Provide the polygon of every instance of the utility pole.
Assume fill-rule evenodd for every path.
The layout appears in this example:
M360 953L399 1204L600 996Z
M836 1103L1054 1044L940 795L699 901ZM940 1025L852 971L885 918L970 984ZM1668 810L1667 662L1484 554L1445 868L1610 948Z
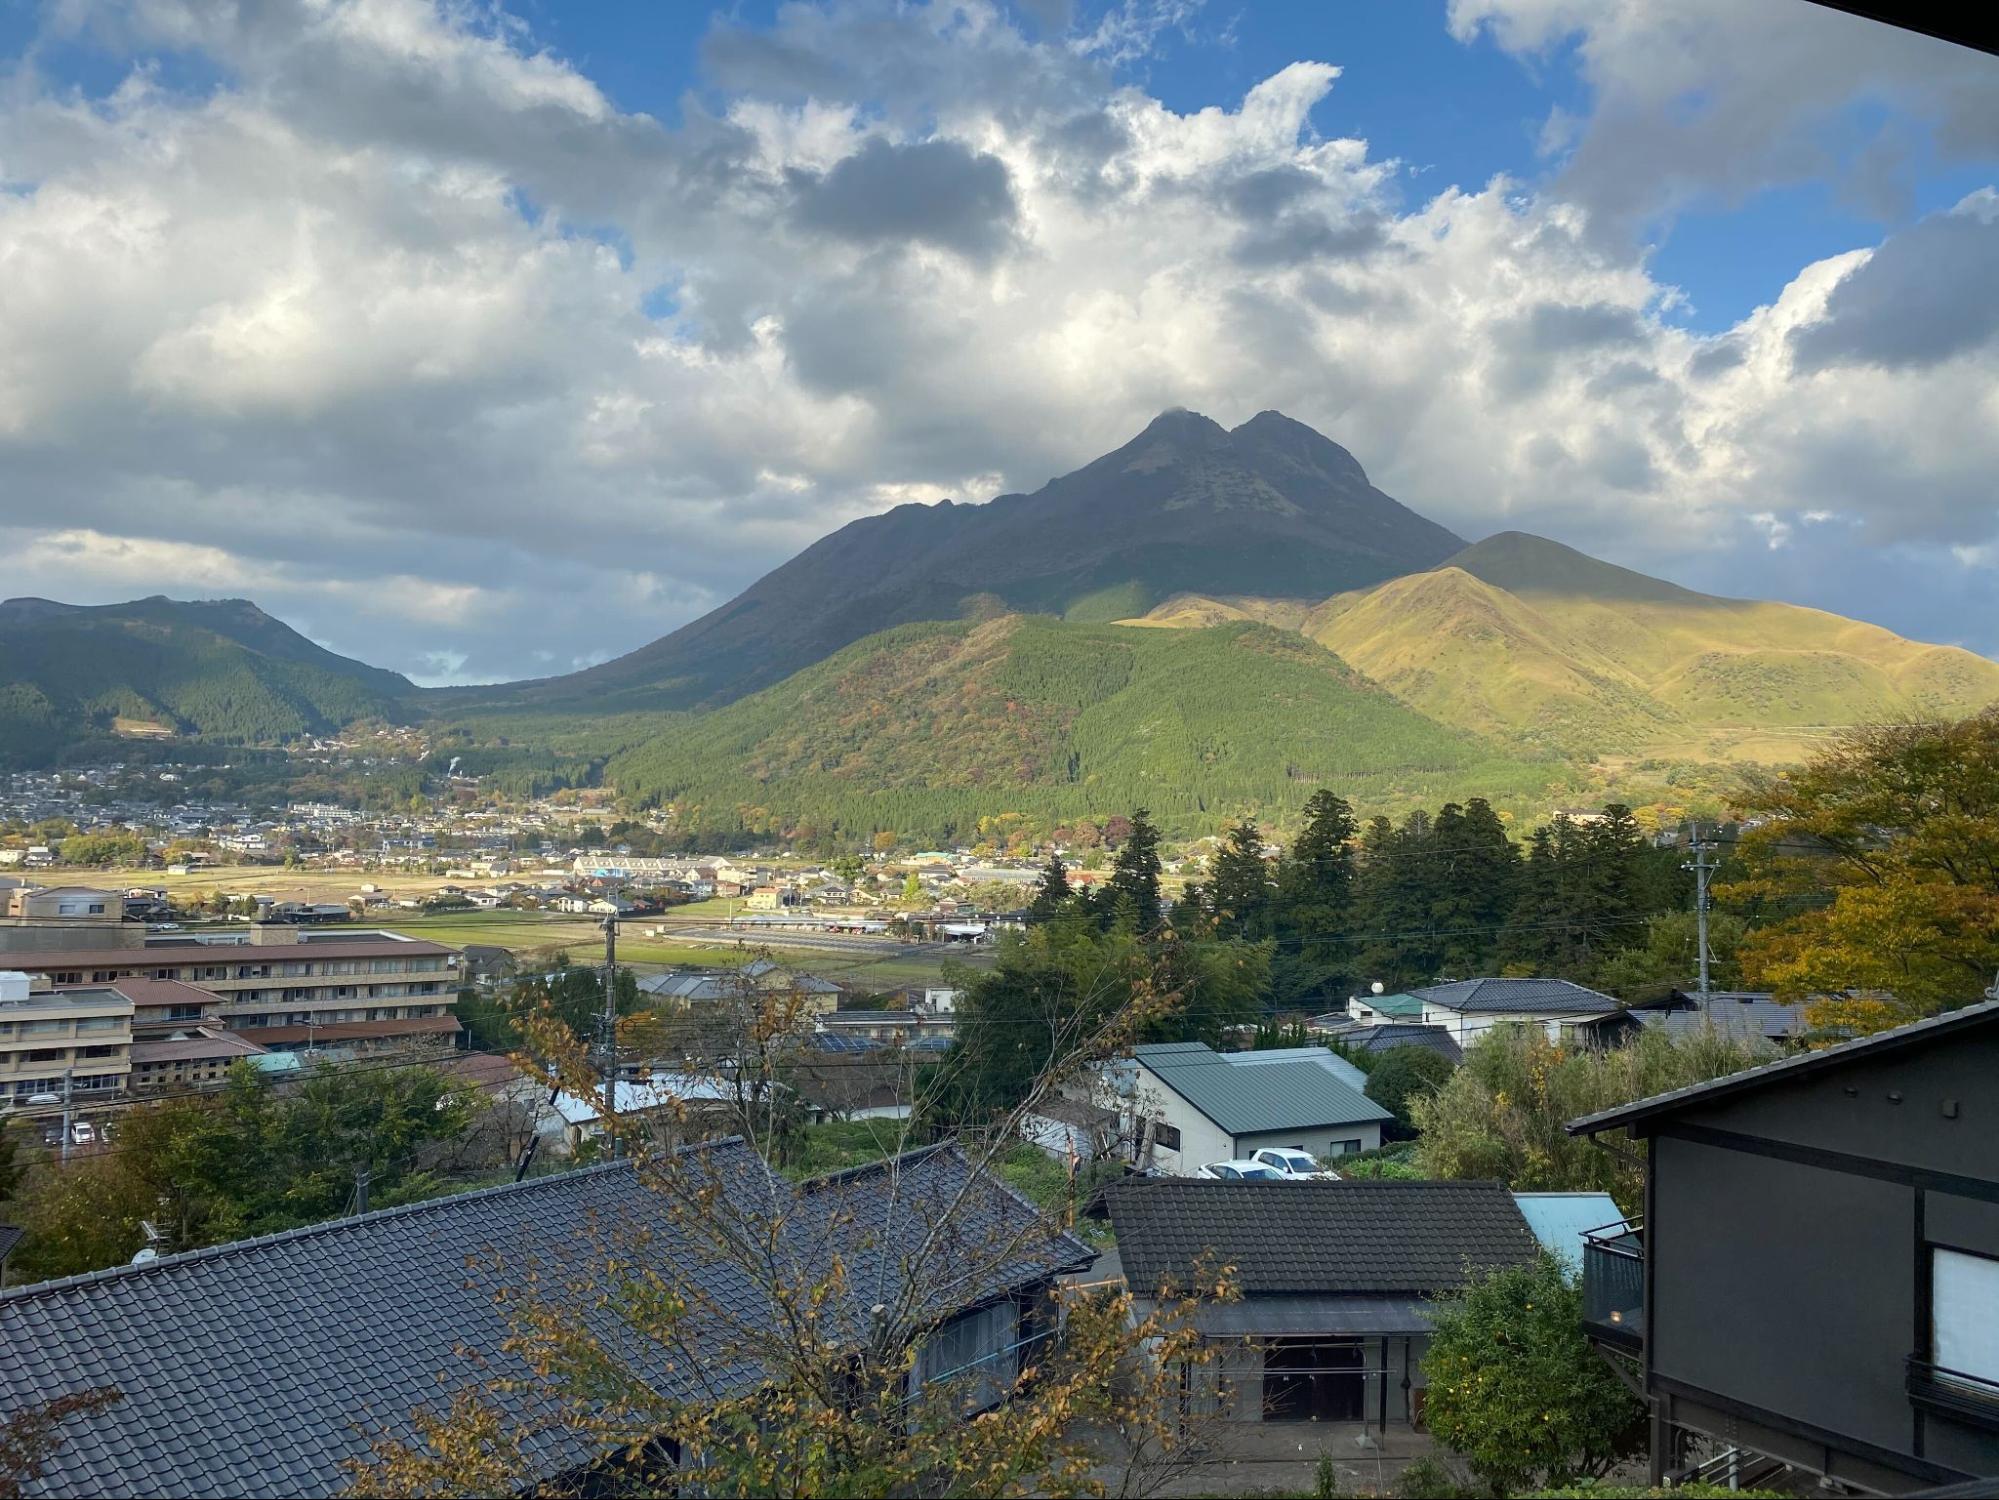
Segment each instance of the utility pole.
M365 1214L368 1210L368 1193L372 1175L367 1165L358 1163L354 1169L355 1187L355 1214Z
M60 1147L60 1161L65 1167L70 1159L72 1123L73 1066L65 1068L62 1099L63 1108Z
M601 925L605 935L605 955L602 981L604 998L600 1059L603 1093L602 1113L609 1155L616 1157L615 1085L618 1069L616 1033L616 948L617 918L615 912L606 915Z
M1698 943L1698 993L1705 1002L1710 992L1710 953L1708 933L1708 880L1715 867L1707 858L1714 848L1697 831L1692 846L1694 856L1693 863L1682 865L1696 874L1696 892L1695 896Z

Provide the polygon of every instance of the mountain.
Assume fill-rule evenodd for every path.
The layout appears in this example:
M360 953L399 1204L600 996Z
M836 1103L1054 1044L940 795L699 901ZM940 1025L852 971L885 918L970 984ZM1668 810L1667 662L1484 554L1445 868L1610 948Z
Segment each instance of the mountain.
M1149 806L1169 828L1206 829L1248 811L1279 817L1296 813L1313 791L1327 785L1368 808L1443 799L1475 786L1497 796L1539 798L1566 770L1553 760L1530 761L1414 712L1321 647L1294 633L1242 621L1200 631L1143 630L1007 614L983 620L908 624L866 638L768 689L711 712L671 723L609 761L604 776L627 795L673 807L682 826L707 831L805 827L850 834L887 826L935 837L968 836L979 818L1014 812L1052 823Z
M1145 623L1172 625L1272 610L1410 705L1447 723L1575 755L1617 753L1689 758L1795 759L1810 739L1830 729L1909 714L1962 714L1999 700L1999 664L1961 649L1913 642L1875 626L1801 606L1713 597L1606 563L1553 541L1509 531L1464 549L1437 568L1332 597L1305 611L1285 600L1177 598L1152 611Z
M1032 493L1001 496L984 504L909 505L850 523L807 549L713 612L626 656L566 677L453 694L451 703L502 706L586 706L599 711L714 706L763 688L871 633L905 623L1026 610L1091 623L1140 614L1177 591L1235 592L1317 599L1434 565L1463 547L1463 541L1374 488L1353 455L1305 425L1269 410L1229 431L1200 414L1165 412L1129 443Z
M0 601L0 753L26 757L107 733L179 733L250 742L268 742L331 730L362 717L408 718L415 688L401 675L345 658L324 649L243 599L186 603L155 597L124 604L88 607L31 598Z

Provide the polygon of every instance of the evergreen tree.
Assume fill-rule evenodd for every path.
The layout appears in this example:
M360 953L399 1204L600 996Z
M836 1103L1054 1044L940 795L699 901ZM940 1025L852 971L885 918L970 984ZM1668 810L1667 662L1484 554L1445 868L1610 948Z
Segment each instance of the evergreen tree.
M1269 869L1263 855L1263 838L1254 819L1246 819L1232 829L1216 857L1208 897L1218 935L1258 941L1271 934L1273 888Z
M1159 833L1152 823L1147 809L1139 808L1132 815L1130 832L1116 852L1112 873L1100 899L1099 914L1109 925L1120 905L1128 905L1137 932L1143 936L1152 933L1161 925L1162 909L1160 892L1161 862L1159 854Z
M1562 928L1566 918L1562 902L1557 834L1567 828L1568 820L1558 816L1553 827L1546 825L1535 828L1519 872L1513 908L1499 946L1499 957L1503 967L1537 975L1552 973L1560 964L1565 938Z
M1503 928L1514 906L1520 873L1520 854L1498 816L1484 798L1473 798L1460 809L1452 804L1439 812L1436 827L1438 874L1432 890L1431 919L1438 932L1440 972L1457 979L1492 972Z
M1315 1007L1335 999L1353 974L1353 956L1349 937L1354 921L1355 856L1352 842L1358 829L1349 803L1332 792L1321 789L1306 803L1304 827L1278 866L1274 929L1278 941L1273 961L1274 997L1279 1008Z
M1070 906L1072 894L1067 878L1066 868L1060 854L1051 852L1026 913L1027 922L1034 924L1046 922Z
M1434 933L1432 909L1440 897L1440 874L1436 860L1434 827L1430 815L1418 809L1397 828L1381 817L1372 821L1364 838L1358 908L1361 933L1357 967L1362 976L1394 986L1426 982L1435 977L1442 955Z

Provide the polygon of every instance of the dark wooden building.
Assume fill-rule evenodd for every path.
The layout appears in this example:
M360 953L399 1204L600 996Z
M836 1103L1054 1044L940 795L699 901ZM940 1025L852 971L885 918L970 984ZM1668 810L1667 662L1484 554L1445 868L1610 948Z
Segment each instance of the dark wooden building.
M1572 1122L1571 1132L1595 1136L1623 1130L1650 1143L1643 1219L1602 1231L1585 1249L1585 1297L1590 1334L1609 1355L1625 1361L1652 1408L1655 1475L1683 1470L1692 1442L1767 1457L1874 1494L1900 1494L1999 1474L1999 1001L1780 1061Z

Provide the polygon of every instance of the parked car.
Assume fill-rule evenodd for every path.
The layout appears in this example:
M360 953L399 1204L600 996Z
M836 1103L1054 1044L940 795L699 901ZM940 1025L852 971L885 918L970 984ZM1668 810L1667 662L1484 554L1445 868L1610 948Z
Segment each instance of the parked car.
M1253 1160L1235 1160L1209 1164L1200 1168L1196 1175L1202 1178L1228 1180L1269 1181L1286 1181L1284 1174L1272 1167Z
M93 1144L97 1139L95 1127L89 1121L76 1121L71 1128L71 1134L73 1142L78 1145Z
M1340 1180L1339 1174L1320 1165L1310 1153L1297 1148L1262 1148L1253 1153L1251 1160L1270 1167L1288 1180Z

